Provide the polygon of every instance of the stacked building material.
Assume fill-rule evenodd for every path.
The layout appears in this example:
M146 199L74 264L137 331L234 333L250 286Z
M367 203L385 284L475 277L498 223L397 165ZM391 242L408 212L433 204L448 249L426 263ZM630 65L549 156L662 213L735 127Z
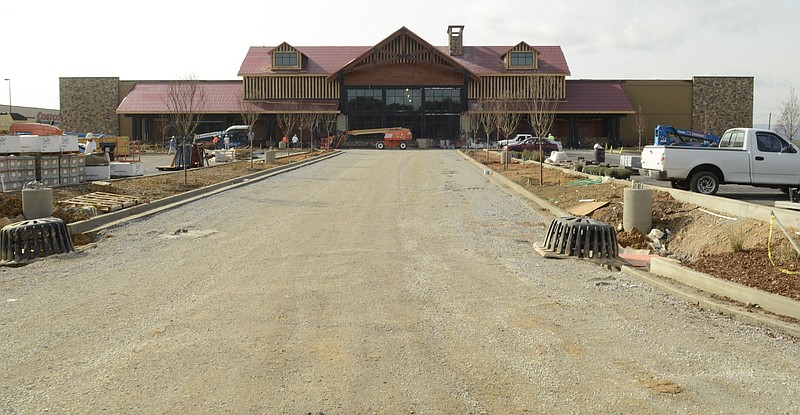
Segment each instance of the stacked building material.
M36 156L0 155L0 188L2 191L17 190L22 189L25 183L36 180Z

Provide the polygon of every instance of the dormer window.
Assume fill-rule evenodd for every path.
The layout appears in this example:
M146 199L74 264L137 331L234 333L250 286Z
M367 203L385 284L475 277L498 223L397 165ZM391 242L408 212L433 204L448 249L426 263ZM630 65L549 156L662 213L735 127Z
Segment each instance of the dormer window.
M282 51L280 52L273 52L273 67L281 69L300 69L299 61L299 53L295 51Z
M530 68L534 68L534 53L531 51L524 52L511 52L509 62L509 68L523 68L527 69Z

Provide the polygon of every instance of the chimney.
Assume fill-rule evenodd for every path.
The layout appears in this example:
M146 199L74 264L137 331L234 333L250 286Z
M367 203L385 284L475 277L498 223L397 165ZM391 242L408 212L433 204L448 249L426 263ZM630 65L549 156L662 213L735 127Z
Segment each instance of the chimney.
M464 27L463 25L459 26L452 25L448 26L449 44L449 52L451 56L463 56L463 40L462 35Z

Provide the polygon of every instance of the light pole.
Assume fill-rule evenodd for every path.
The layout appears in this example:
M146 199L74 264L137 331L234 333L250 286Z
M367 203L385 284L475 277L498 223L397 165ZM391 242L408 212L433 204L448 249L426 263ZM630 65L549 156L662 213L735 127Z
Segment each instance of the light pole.
M10 78L5 78L4 80L8 82L9 98L9 110L8 112L10 116L11 114L11 110L12 106L11 101L11 87Z

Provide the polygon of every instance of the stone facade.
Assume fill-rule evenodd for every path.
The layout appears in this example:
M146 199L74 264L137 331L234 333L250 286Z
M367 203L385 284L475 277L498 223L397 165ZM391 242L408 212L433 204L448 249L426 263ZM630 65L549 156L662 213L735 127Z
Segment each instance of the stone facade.
M754 77L693 77L692 129L720 135L728 128L741 127L752 127L753 119Z
M115 135L119 135L120 122L116 109L121 99L119 78L113 77L91 77L65 78L61 77L60 82L60 125L63 130L84 133L93 133Z

